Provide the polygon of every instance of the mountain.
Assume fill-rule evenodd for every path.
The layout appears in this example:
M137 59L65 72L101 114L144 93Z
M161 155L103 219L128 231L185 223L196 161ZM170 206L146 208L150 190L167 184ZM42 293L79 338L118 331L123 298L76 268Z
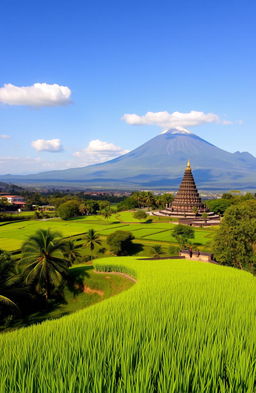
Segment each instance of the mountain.
M33 175L19 176L1 176L1 180L10 180L18 184L45 184L57 186L62 185L78 185L91 188L148 188L171 189L176 188L182 177L187 160L190 159L195 179L200 189L212 189L256 188L255 174L256 168L256 158L247 152L240 152L230 153L217 147L187 130L171 129L160 134L127 154L106 162L85 167L45 172Z

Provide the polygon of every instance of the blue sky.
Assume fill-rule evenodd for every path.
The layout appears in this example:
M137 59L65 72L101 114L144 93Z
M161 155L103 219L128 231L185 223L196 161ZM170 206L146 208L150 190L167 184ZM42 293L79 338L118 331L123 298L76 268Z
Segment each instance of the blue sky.
M200 122L200 114L197 126L185 126L195 133L229 152L248 151L256 155L255 131L256 117L256 80L255 23L256 1L143 1L94 1L2 0L0 4L0 46L1 50L0 77L0 173L27 173L41 170L79 166L108 159L132 149L158 134L165 127L161 124L137 125L147 112L189 113L193 111L219 116L212 122ZM122 119L124 114L136 114L141 117L133 126ZM42 87L43 101L31 87L36 83ZM18 91L4 87L7 83L23 89ZM69 89L62 93L60 86L64 86ZM52 93L58 95L52 100Z

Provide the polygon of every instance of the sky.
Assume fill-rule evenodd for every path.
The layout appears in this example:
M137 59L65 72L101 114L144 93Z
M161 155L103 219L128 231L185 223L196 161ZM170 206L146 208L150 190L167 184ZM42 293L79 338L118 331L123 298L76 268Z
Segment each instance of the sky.
M185 128L228 152L247 151L256 156L256 50L255 1L218 0L212 1L186 0L152 1L54 0L1 0L0 5L0 174L30 173L55 169L83 166L111 159L135 148L157 135L165 129L177 127Z

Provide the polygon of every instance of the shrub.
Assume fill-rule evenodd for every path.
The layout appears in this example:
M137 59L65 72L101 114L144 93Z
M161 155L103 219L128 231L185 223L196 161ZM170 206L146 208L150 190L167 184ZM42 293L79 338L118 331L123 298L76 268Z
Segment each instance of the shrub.
M133 215L134 218L140 220L145 220L147 217L147 213L146 215L145 211L141 210L137 210Z
M120 256L121 255L129 255L129 252L132 250L133 246L132 239L133 241L134 237L131 232L118 230L114 232L107 237L107 243L109 246L111 251L115 254Z
M74 200L70 200L61 204L58 208L58 213L59 217L65 220L72 218L79 215L80 214L79 207L80 206L79 202Z

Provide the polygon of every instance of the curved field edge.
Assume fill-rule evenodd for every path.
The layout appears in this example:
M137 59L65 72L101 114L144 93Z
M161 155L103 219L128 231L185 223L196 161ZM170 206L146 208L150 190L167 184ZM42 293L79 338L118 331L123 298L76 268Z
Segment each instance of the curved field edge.
M127 270L136 272L137 282L131 289L91 307L59 320L5 334L0 337L0 392L76 393L85 392L123 392L154 393L185 392L189 393L208 392L242 392L253 393L255 389L256 326L255 322L256 306L256 287L255 278L248 273L229 268L198 262L180 260L146 261L128 257L98 260L99 265L109 265L113 270L121 266Z

